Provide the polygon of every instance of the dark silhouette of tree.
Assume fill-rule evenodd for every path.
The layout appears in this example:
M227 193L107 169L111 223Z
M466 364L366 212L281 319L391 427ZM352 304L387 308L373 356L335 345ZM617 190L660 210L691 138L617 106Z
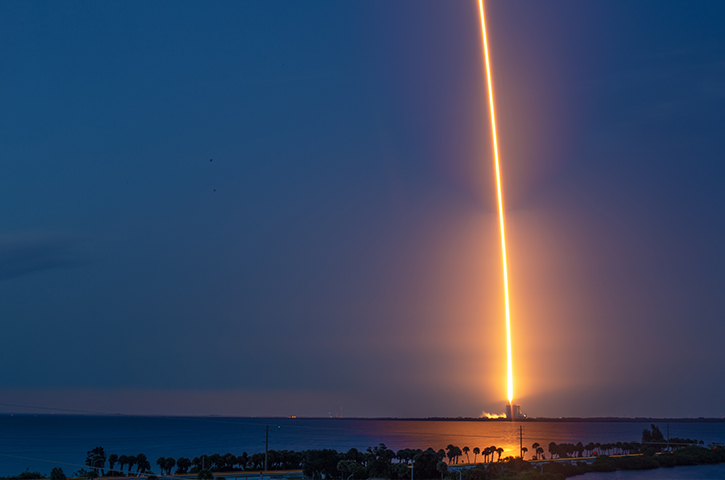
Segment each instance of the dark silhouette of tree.
M222 456L223 464L221 471L233 471L237 462L237 457L231 453L227 453ZM281 457L280 453L275 451L275 467L280 469Z
M402 449L396 452L396 457L401 461L408 465L412 462L417 452L416 450L405 448L407 449Z
M441 461L439 461L436 466L436 468L440 474L441 476L441 480L443 480L445 476L448 472L448 466L445 462Z
M124 466L128 464L128 457L125 455L120 455L118 458L119 470L122 471L124 467Z
M159 457L156 462L159 467L162 474L165 472L168 475L170 475L173 468L176 464L176 461L171 457L165 458L167 457Z
M50 479L53 480L66 480L66 476L63 471L62 468L58 467L54 467L51 471L50 475Z
M544 451L543 447L540 446L536 448L537 458L544 459L545 459Z
M650 444L657 452L661 451L666 443L666 441L662 433L659 428L655 425L651 423L651 430L644 428L642 435L642 444Z
M446 456L448 459L448 463L451 464L453 463L453 459L455 455L454 452L454 445L450 444L446 447Z
M550 442L549 447L548 445L548 450L550 454L550 459L554 459L554 455L556 455L558 454L558 450L557 445L555 442Z
M80 478L89 478L89 471L83 468L80 469L73 473L73 477ZM38 476L41 477L40 473Z
M495 450L498 455L498 457L497 461L501 462L500 461L502 452L503 454L504 449L500 447L499 447Z
M392 461L395 457L395 453L382 443L375 447L368 447L366 457L367 463L367 475L370 477L381 477L390 478L392 471Z
M364 453L359 451L355 448L352 448L342 456L347 460L352 460L362 465L365 461L365 457Z
M538 449L540 446L541 445L537 442L536 442L532 444L532 450L534 453L534 459L538 459Z
M250 461L248 453L246 451L242 453L242 455L237 457L237 461L240 466L242 470L246 470Z
M209 469L211 465L210 456L204 454L197 457L195 457L191 460L194 467L190 471L190 473L197 473L202 470ZM263 465L264 454L256 454L261 456L261 465ZM260 465L259 469L263 468Z
M337 451L330 449L324 449L320 450L308 450L303 453L303 476L314 479L329 478L335 478L337 471L337 464L341 458Z
M288 450L284 450L280 452L281 464L281 468L286 470L295 469L300 469L302 465L303 456L301 452L297 452ZM237 457L239 463L241 457ZM359 455L362 457L362 454Z
M391 465L391 478L404 479L409 478L410 472L410 468L404 463L396 463Z
M176 464L177 468L176 473L181 474L185 474L187 473L190 466L192 465L191 460L185 457L181 457L177 460Z
M470 460L468 452L470 451L470 448L468 446L464 446L462 450L462 453L466 455L467 459L467 463L470 463Z
M340 460L337 465L337 469L341 472L341 478L344 479L349 475L351 475L356 478L360 478L364 476L365 468L360 464L354 460Z
M415 479L429 479L436 478L439 472L436 465L441 461L441 459L437 452L430 448L427 449L427 450L417 453L413 460L413 474Z
M172 457L168 457L167 459L166 457L165 463L163 467L166 471L166 475L171 475L171 471L174 467L176 465L176 461Z
M131 468L137 464L137 460L136 456L132 455L128 456L127 457L128 472L130 475L131 469Z
M144 453L139 453L136 457L137 473L144 473L150 469L151 465Z
M109 470L113 471L114 469L115 464L118 462L118 458L119 458L117 454L112 454L108 456L109 468Z
M473 451L474 455L474 463L476 463L476 462L477 454L478 456L481 452L481 451L479 447L474 447L472 451Z
M209 469L203 469L198 472L197 477L198 480L212 480L214 479L214 475L212 473Z
M223 462L223 457L219 454L215 453L210 455L209 454L209 459L210 463L208 469L213 472L218 472L222 470ZM275 451L271 450L270 449L270 453Z
M87 452L87 455L85 463L88 466L93 470L99 470L101 474L103 474L106 460L106 456L105 452L103 448L99 446Z
M458 462L458 457L463 453L461 449L458 447L451 444L450 444L446 447L447 453L446 455L449 460L449 464L451 464L455 461L456 465Z
M524 459L525 458L525 454L528 452L528 448L526 447L522 447L521 449L522 455L522 459Z

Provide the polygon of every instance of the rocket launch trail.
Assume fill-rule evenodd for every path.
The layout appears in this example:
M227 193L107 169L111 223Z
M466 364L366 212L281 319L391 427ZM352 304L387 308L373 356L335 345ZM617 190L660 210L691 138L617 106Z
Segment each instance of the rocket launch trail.
M479 0L479 6L482 34L482 40L485 64L485 70L487 81L492 131L492 134L497 191L499 219L501 239L505 305L506 333L507 349L507 395L510 404L513 400L513 378L510 316L509 297L504 219L503 199L498 148L493 94L490 63L486 33L483 0Z

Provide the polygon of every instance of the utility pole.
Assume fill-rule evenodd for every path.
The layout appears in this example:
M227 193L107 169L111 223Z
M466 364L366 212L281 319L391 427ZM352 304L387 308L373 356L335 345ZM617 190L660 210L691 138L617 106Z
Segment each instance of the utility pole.
M667 424L667 451L670 451L670 447L669 443L670 439L669 428L669 424Z
M267 425L266 428L265 452L265 465L264 470L267 471L268 469L268 450L269 430L269 425Z
M523 461L523 426L520 426L520 454Z

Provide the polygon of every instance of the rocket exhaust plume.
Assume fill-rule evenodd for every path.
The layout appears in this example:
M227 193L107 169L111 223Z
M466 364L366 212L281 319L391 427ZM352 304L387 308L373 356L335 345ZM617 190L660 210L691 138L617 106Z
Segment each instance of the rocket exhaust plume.
M479 5L482 33L482 41L484 54L490 111L492 131L492 135L497 189L499 219L501 239L504 288L506 329L507 351L507 394L510 405L513 400L513 384L512 361L511 335L508 280L506 254L503 201L500 169L497 139L491 72L488 49L484 15L483 0L479 0Z

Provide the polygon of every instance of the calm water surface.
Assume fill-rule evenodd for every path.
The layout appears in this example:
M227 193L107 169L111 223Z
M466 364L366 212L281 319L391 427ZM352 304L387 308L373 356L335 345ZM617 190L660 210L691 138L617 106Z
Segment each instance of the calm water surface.
M395 450L403 448L444 448L449 444L483 448L494 445L505 449L504 457L518 452L519 427L523 426L524 445L531 449L531 443L538 442L546 448L549 442L595 442L640 441L642 431L650 423L618 422L533 422L521 423L462 421L418 421L339 419L278 419L138 417L2 415L0 419L0 476L15 475L27 469L47 474L55 466L61 466L66 473L72 473L83 465L87 451L101 445L107 453L133 455L144 452L154 468L157 457L192 457L205 454L230 452L234 454L264 452L265 426L270 425L269 448L296 450L328 448L344 451L354 447L361 450L382 443ZM669 424L670 436L701 439L706 442L725 442L725 423L677 423ZM667 424L657 423L664 433Z

